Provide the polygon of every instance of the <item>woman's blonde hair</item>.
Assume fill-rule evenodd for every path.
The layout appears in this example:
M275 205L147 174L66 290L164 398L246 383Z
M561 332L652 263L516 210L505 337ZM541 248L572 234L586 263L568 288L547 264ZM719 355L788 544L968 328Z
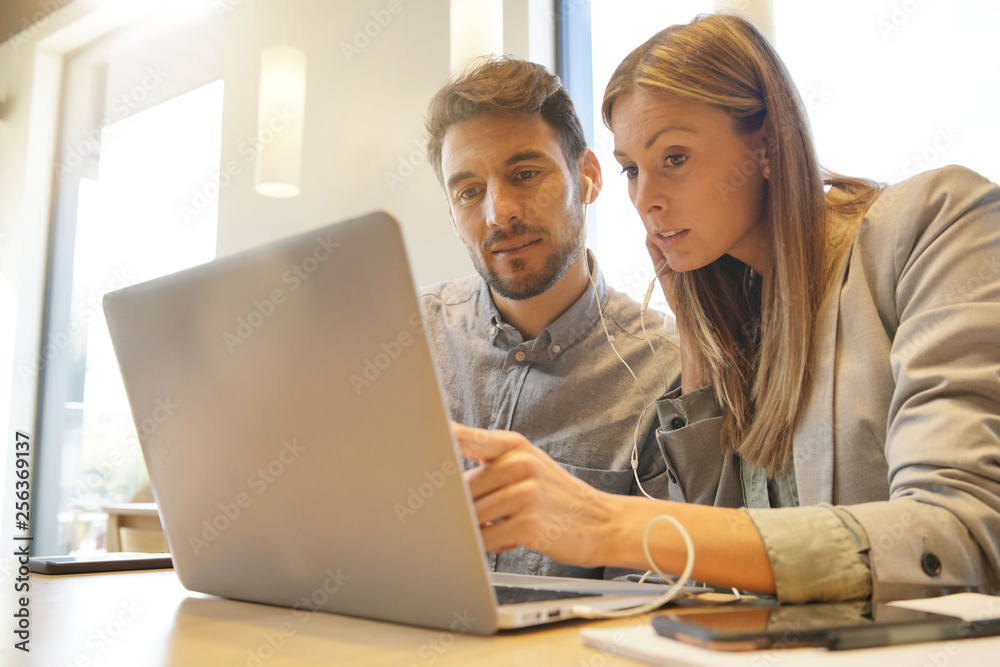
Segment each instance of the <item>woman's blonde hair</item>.
M717 399L725 411L722 427L722 447L765 469L770 476L787 462L791 452L792 435L802 396L809 382L810 350L817 307L830 281L832 268L852 239L857 221L881 190L877 183L827 174L827 184L837 189L837 197L826 196L823 173L815 154L804 107L788 71L768 41L750 22L736 15L712 14L661 31L630 53L615 71L604 93L602 119L610 129L616 101L636 88L664 92L711 105L729 114L738 133L746 135L766 126L769 172L763 217L772 256L763 276L757 276L743 263L727 255L698 270L673 274L673 298L685 343L685 354L711 378Z

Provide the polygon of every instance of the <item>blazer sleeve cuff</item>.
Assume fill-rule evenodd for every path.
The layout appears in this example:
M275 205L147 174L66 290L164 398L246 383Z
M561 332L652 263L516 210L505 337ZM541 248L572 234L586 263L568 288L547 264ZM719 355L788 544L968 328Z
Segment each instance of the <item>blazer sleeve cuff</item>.
M864 528L846 511L825 504L816 506L767 509L745 509L754 523L762 539L771 564L775 581L777 598L781 602L840 601L870 598L872 590L872 573L868 558L869 542Z

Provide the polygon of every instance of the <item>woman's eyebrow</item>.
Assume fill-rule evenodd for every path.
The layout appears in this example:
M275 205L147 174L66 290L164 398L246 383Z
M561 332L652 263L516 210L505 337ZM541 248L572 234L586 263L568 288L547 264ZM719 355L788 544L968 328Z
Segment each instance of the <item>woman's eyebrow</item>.
M649 149L660 136L668 132L678 131L683 132L692 133L695 131L688 127L672 124L665 126L653 134L646 142L644 146L645 149Z

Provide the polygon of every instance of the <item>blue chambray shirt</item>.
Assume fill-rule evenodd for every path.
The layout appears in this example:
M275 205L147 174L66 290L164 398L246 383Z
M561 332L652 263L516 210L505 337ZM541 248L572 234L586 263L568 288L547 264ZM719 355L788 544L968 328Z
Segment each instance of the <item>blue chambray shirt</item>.
M595 296L591 288L533 340L525 341L517 329L503 320L484 281L477 275L431 286L420 291L420 301L441 384L452 419L473 427L518 431L575 475L604 492L640 495L630 462L637 423L639 456L638 475L646 492L656 498L667 498L667 470L655 438L657 414L653 405L639 419L645 405L664 393L664 380L642 331L638 303L606 285L593 254L588 251L589 266L617 349L636 374L643 393L611 349L600 321ZM524 547L487 557L494 571L542 575L599 578L619 577L626 570L563 565ZM670 387L679 384L680 364L676 346L664 337L663 315L649 309L643 319Z

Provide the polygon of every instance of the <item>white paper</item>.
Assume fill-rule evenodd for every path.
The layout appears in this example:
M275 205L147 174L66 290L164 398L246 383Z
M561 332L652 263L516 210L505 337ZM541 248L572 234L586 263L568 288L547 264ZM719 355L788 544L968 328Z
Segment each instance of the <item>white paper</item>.
M1000 597L976 593L960 593L940 597L890 602L889 605L915 610L935 613L958 617L967 622L973 622L996 618L1000 618Z
M880 667L977 667L1000 664L1000 636L981 638L922 643L843 651L831 651L820 648L794 648L780 647L751 651L729 652L706 649L658 635L649 623L637 626L602 629L583 628L580 632L583 643L605 654L631 657L654 665L706 667L802 667L842 665L876 665ZM891 603L903 607L958 616L969 622L982 619L1000 617L1000 598L981 594L964 593L941 597Z

